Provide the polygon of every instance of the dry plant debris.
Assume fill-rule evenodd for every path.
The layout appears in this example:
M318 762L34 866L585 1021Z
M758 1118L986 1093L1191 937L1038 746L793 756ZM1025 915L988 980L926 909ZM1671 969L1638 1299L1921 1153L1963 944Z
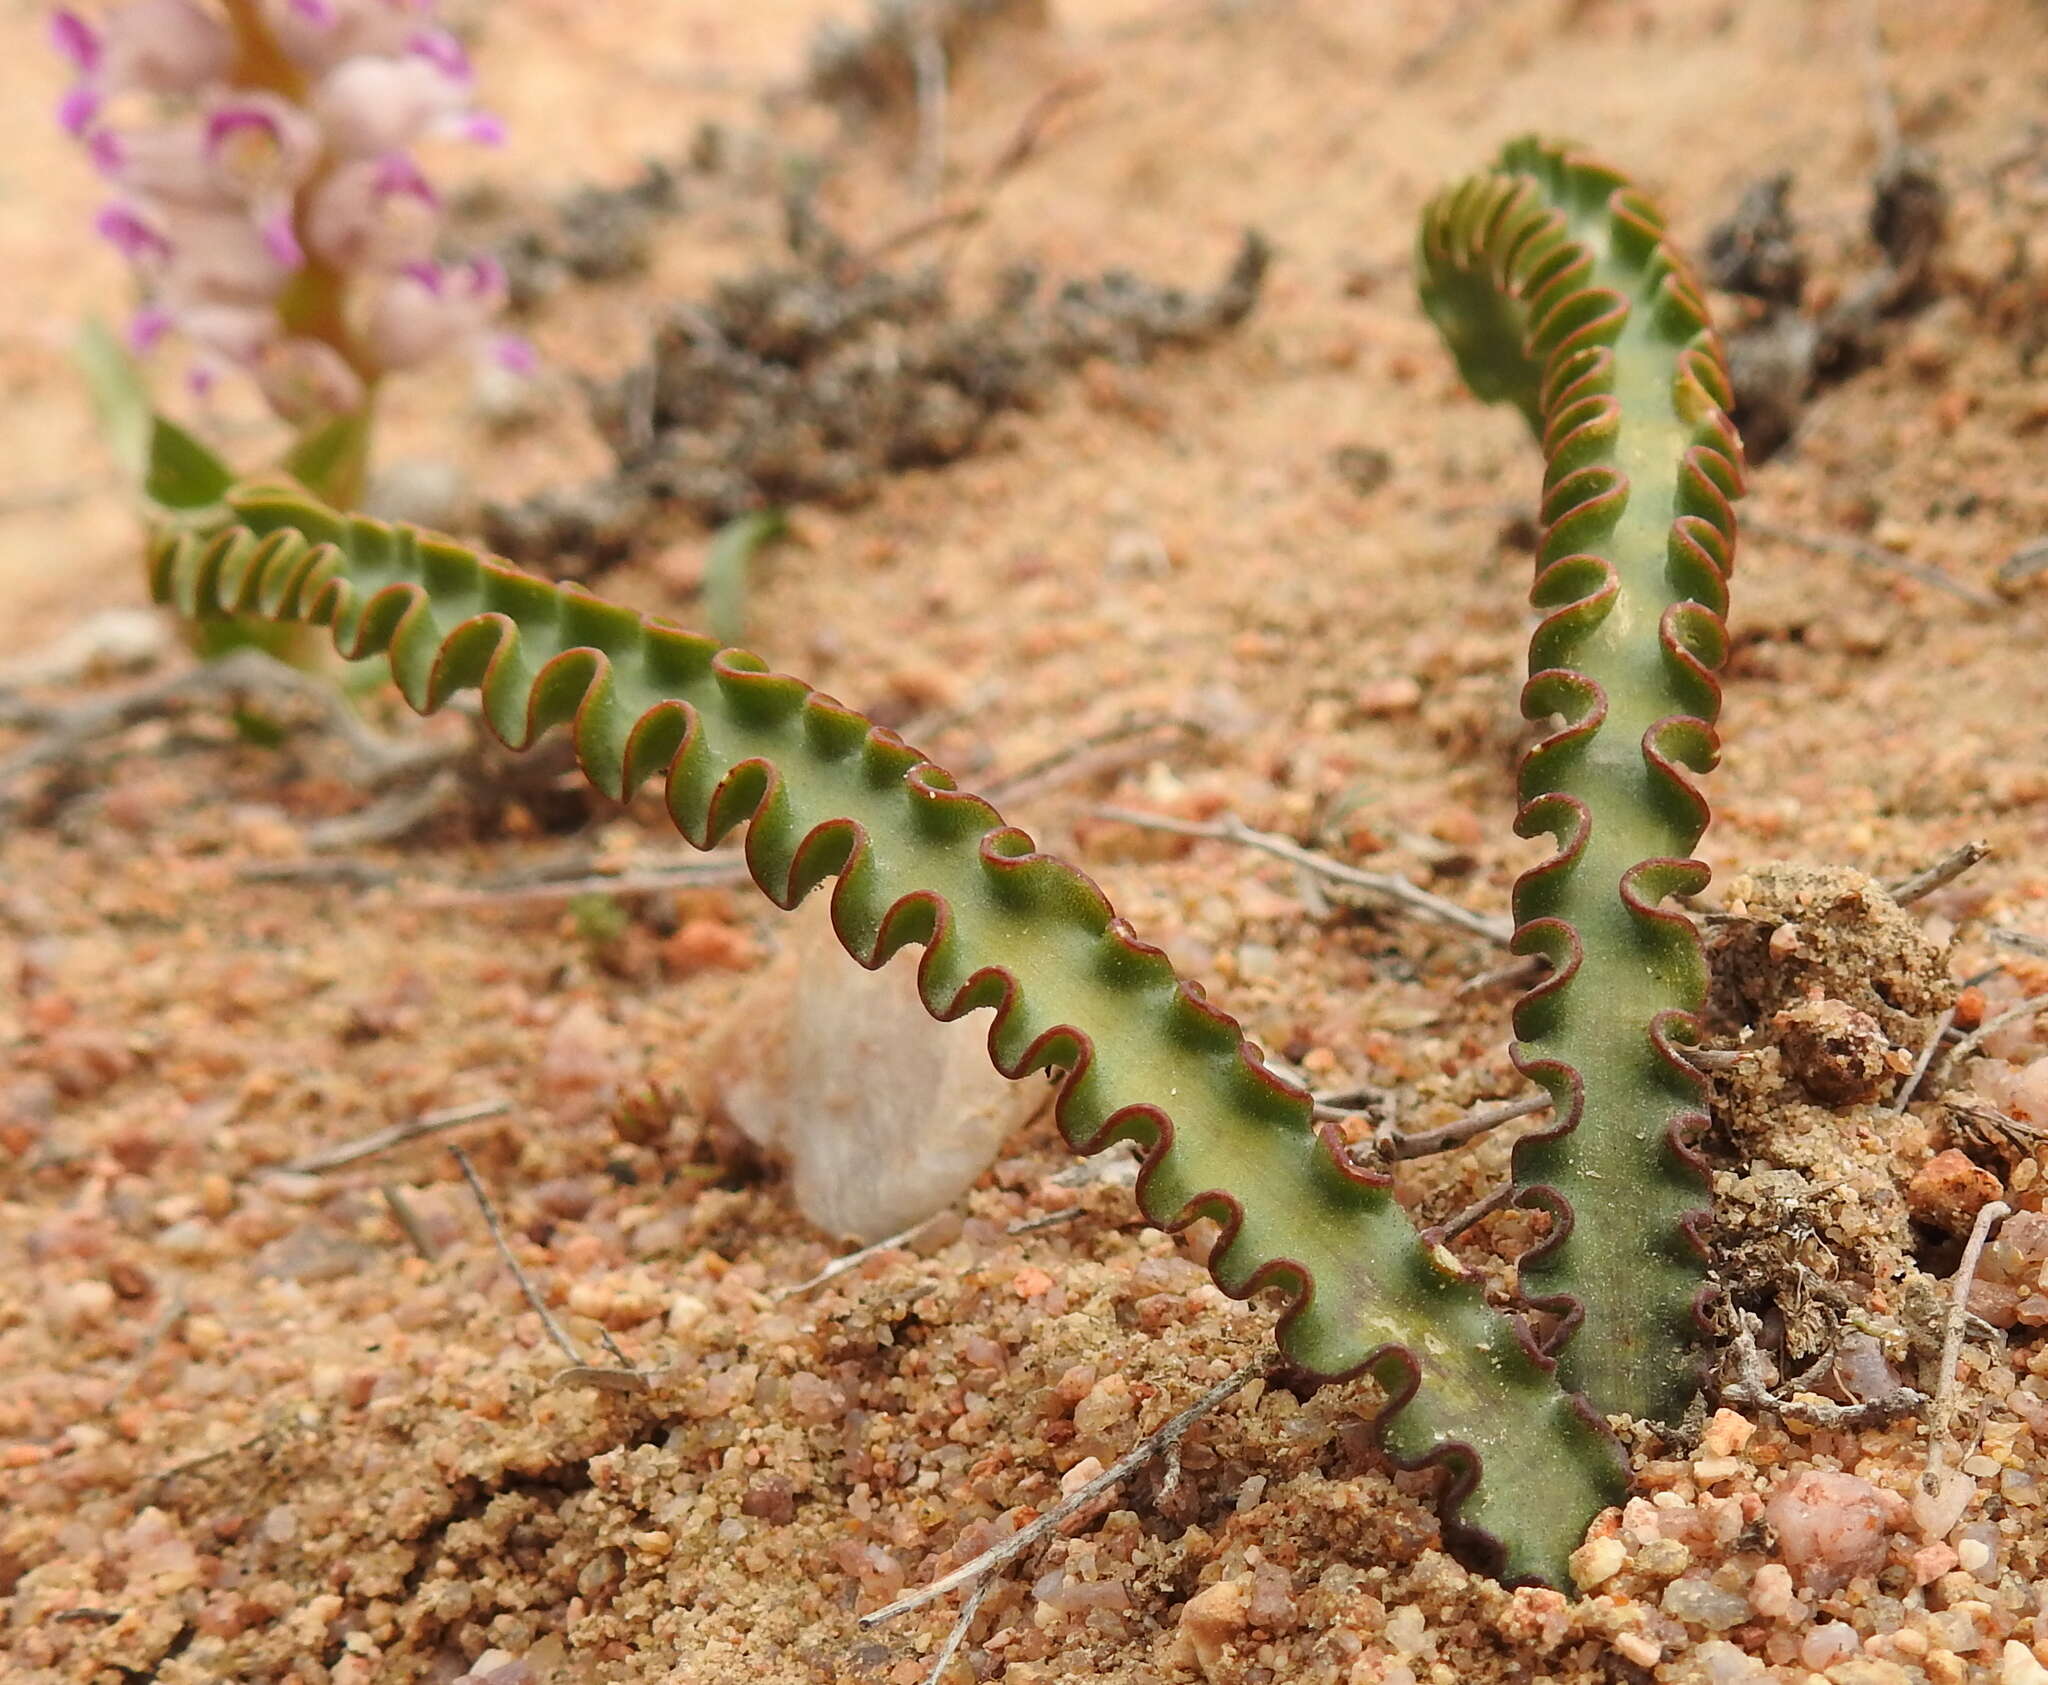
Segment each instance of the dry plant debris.
M986 313L962 314L938 272L864 269L844 245L799 207L792 217L792 263L723 283L706 306L676 309L655 336L651 357L596 394L595 416L619 467L607 480L485 510L485 535L493 549L560 575L583 577L624 560L658 517L680 515L713 525L763 507L811 501L846 508L871 499L888 474L952 462L980 448L995 417L1038 404L1055 378L1095 360L1109 366L1141 366L1167 347L1199 345L1241 324L1257 302L1270 254L1263 239L1248 233L1222 282L1206 293L1156 286L1123 271L1061 284L1048 299L1035 270L1012 270Z

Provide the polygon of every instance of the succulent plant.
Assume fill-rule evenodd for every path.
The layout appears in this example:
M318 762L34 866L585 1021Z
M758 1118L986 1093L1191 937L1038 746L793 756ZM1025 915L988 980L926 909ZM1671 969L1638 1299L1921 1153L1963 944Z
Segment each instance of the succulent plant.
M1552 836L1558 850L1517 882L1515 948L1552 964L1516 1009L1517 1064L1553 1094L1556 1126L1521 1141L1514 1159L1521 1201L1552 1212L1548 1243L1521 1261L1522 1280L1556 1287L1530 1305L1556 1319L1540 1343L1559 1354L1559 1379L1610 1409L1653 1420L1675 1417L1697 1384L1687 1349L1692 1311L1702 1288L1701 1247L1694 1230L1705 1190L1690 1138L1703 1124L1700 1078L1674 1046L1694 1038L1707 975L1695 926L1661 901L1705 887L1707 869L1691 856L1709 813L1686 773L1714 766L1727 593L1743 467L1725 365L1699 292L1653 209L1619 172L1560 148L1525 139L1507 147L1496 170L1446 191L1425 212L1420 242L1421 292L1475 393L1515 403L1529 419L1547 459L1533 603L1544 615L1532 638L1523 713L1562 721L1523 756L1517 833Z
M832 923L848 953L870 968L918 943L918 992L937 1018L990 1008L989 1055L1004 1073L1064 1072L1057 1121L1078 1152L1130 1139L1143 1150L1139 1205L1168 1229L1211 1215L1223 1228L1209 1266L1226 1293L1280 1292L1279 1347L1310 1377L1376 1381L1381 1441L1398 1462L1443 1467L1440 1502L1450 1543L1499 1575L1561 1583L1590 1516L1624 1491L1623 1465L1600 1412L1668 1413L1684 1391L1685 1312L1698 1280L1683 1258L1684 1224L1697 1192L1683 1145L1698 1093L1673 1044L1686 1038L1702 972L1689 924L1657 901L1704 878L1688 859L1706 812L1676 767L1709 765L1739 450L1724 416L1727 388L1702 309L1650 211L1614 172L1555 149L1524 143L1430 208L1422 244L1425 297L1478 393L1515 400L1539 429L1549 462L1527 712L1566 719L1524 762L1522 830L1556 835L1560 851L1518 886L1519 945L1554 965L1517 1014L1523 1066L1557 1096L1560 1125L1517 1157L1558 1222L1536 1270L1561 1290L1502 1316L1446 1248L1423 1244L1379 1176L1360 1167L1239 1028L1118 917L1087 877L1047 854L893 733L746 654L416 530L337 513L283 480L227 486L224 469L190 476L157 521L150 553L154 594L189 616L245 615L326 626L346 656L386 655L401 693L422 712L475 688L488 727L514 748L567 725L585 775L616 799L659 777L676 828L700 848L745 825L747 866L765 894L787 908L832 877ZM1535 1313L1564 1312L1546 1338Z

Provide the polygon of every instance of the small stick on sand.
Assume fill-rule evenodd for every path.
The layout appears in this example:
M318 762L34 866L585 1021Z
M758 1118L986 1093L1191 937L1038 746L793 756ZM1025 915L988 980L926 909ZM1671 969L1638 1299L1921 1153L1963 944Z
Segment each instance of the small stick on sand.
M1887 886L1888 892L1897 905L1905 906L1923 898L1958 878L1994 853L1989 843L1973 840L1959 846L1928 866L1898 882Z
M926 1685L941 1685L945 1672L967 1637L983 1601L996 1580L992 1574L978 1581L969 1592L959 1616L938 1651L926 1680Z
M1803 548L1813 553L1841 556L1865 566L1894 572L1946 593L1979 608L1997 609L2002 606L1999 598L1926 565L1872 544L1834 535L1810 534L1774 523L1746 517L1743 528L1748 535Z
M359 761L373 787L449 760L451 752L442 746L387 739L368 728L333 683L301 672L256 649L239 649L208 663L164 676L109 698L91 700L50 719L39 737L0 764L0 786L34 769L72 760L97 740L168 712L180 703L209 696L252 690L296 698L317 707Z
M1433 1247L1445 1246L1489 1216L1509 1205L1517 1191L1517 1185L1511 1180L1502 1183L1464 1208L1444 1223L1425 1228L1421 1234L1424 1244Z
M1910 1072L1900 1083L1891 1108L1894 1112L1903 1113L1917 1093L1940 1050L1943 1041L1952 1029L1957 1009L1951 1004L1937 1019Z
M568 1357L572 1366L578 1370L590 1368L584 1355L556 1321L514 1256L504 1235L497 1214L469 1158L460 1147L450 1147L450 1151L469 1186L484 1217L493 1241L529 1304L534 1309L551 1339Z
M1737 1378L1723 1383L1719 1394L1726 1403L1767 1410L1785 1420L1828 1429L1882 1424L1919 1411L1928 1403L1924 1395L1903 1386L1875 1399L1847 1405L1805 1395L1788 1398L1771 1391L1765 1362L1755 1340L1760 1321L1748 1312L1737 1312L1737 1328L1729 1347Z
M745 861L737 855L721 855L699 860L682 860L666 866L646 870L515 885L431 891L412 899L412 906L441 910L541 904L571 900L584 895L630 895L693 887L712 887L743 883L749 878Z
M1496 987L1521 987L1532 984L1549 973L1550 961L1541 954L1526 954L1467 979L1454 993L1456 998L1466 998Z
M2022 547L2000 565L1995 577L2000 585L2010 588L2019 586L2038 574L2048 571L2048 538L2032 542Z
M401 1187L397 1183L386 1182L379 1185L379 1192L394 1220L420 1257L431 1264L438 1258L438 1251Z
M128 1374L103 1408L109 1414L130 1395L162 1344L187 1314L188 1306L183 1294L173 1294L144 1337L131 1361Z
M2032 997L1986 1021L1956 1043L1949 1053L1949 1064L1955 1066L1977 1051L1987 1038L2006 1026L2048 1012L2048 995Z
M454 804L462 789L462 781L451 769L443 768L418 787L397 790L359 811L307 826L304 834L305 846L314 853L338 852L400 840Z
M928 1225L939 1213L934 1213L893 1234L835 1258L816 1274L798 1283L777 1289L770 1295L771 1301L779 1303L812 1290L857 1267L868 1259L884 1252L900 1247Z
M1177 1445L1190 1428L1250 1383L1270 1373L1270 1360L1260 1357L1215 1386L1144 1439L1118 1461L1005 1540L936 1581L857 1619L864 1631L933 1602L964 1585L983 1586L1017 1559L1085 1512L1149 1462Z
M1112 806L1094 808L1095 817L1140 828L1206 840L1223 841L1258 850L1334 881L1382 896L1418 915L1463 930L1505 947L1514 933L1508 920L1475 913L1395 875L1367 871L1309 850L1285 837L1253 829L1232 816L1212 823L1189 821Z
M1426 1131L1405 1134L1385 1125L1375 1130L1372 1146L1377 1156L1398 1163L1451 1150L1503 1124L1549 1109L1553 1102L1547 1092L1540 1092L1482 1111Z
M1010 1236L1018 1236L1036 1232L1072 1221L1086 1214L1086 1206L1077 1204L1017 1220L1007 1225L1005 1233Z
M916 186L926 200L935 200L943 185L947 145L948 85L949 76L946 49L929 0L915 9L910 54L914 71L917 115Z
M1103 730L1072 741L1016 771L987 783L981 792L989 801L1016 801L1021 791L1039 795L1047 785L1103 769L1095 758L1097 751L1128 745L1131 741L1169 730L1195 740L1208 735L1199 722L1179 716L1163 714L1129 715Z
M408 1142L453 1127L502 1115L510 1109L510 1102L502 1099L490 1099L428 1113L282 1167L282 1174L320 1174L343 1168Z
M1922 1488L1932 1494L1938 1489L1945 1467L1957 1386L1957 1370L1968 1313L1969 1295L1992 1227L2012 1212L2002 1201L1993 1201L1979 1210L1952 1285L1950 1308L1945 1321L1942 1351L1933 1404L1929 1419L1930 1446Z

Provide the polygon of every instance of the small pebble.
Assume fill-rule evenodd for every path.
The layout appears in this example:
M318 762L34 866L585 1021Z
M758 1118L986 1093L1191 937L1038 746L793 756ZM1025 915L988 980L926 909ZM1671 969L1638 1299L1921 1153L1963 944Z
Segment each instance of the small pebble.
M2025 1644L2015 1638L2005 1642L2002 1652L1999 1685L2048 1685L2048 1668L2044 1668Z
M1575 1584L1580 1590L1590 1590L1602 1584L1620 1571L1627 1561L1627 1549L1619 1538L1611 1536L1591 1541L1573 1552L1570 1561L1570 1571Z
M1060 1488L1063 1496L1071 1497L1103 1472L1103 1465L1099 1458L1091 1456L1082 1459L1064 1473L1060 1481Z

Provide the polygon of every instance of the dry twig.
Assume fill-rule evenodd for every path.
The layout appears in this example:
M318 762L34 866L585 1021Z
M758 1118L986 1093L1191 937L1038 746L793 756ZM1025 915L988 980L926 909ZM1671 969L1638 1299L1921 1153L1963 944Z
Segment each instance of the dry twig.
M332 682L297 670L257 649L238 649L216 660L157 679L107 698L97 698L46 718L40 736L0 763L0 791L30 770L74 760L95 741L165 713L184 701L225 693L256 690L303 701L315 706L361 764L368 782L376 786L447 760L450 752L440 746L389 740L367 727Z
M1549 973L1550 961L1542 954L1525 954L1470 978L1454 991L1454 998L1466 998L1496 987L1524 987L1532 984Z
M1462 1145L1504 1124L1551 1108L1550 1094L1541 1091L1523 1098L1471 1114L1435 1128L1413 1133L1401 1133L1389 1123L1376 1127L1371 1147L1379 1158L1400 1162L1441 1153Z
M1750 1312L1738 1311L1729 1350L1736 1372L1735 1379L1722 1381L1720 1392L1723 1402L1769 1411L1785 1420L1830 1429L1882 1424L1916 1413L1927 1404L1925 1396L1910 1388L1899 1387L1881 1397L1852 1404L1838 1403L1800 1392L1787 1397L1772 1391L1768 1368L1755 1339L1761 1322Z
M397 872L364 860L345 858L317 858L301 860L259 862L237 868L237 881L255 884L294 884L313 885L334 884L350 888L367 889L387 887L399 881Z
M621 1366L615 1369L589 1364L571 1338L557 1322L520 1266L506 1239L496 1213L466 1153L458 1146L450 1149L484 1217L497 1250L556 1346L570 1358L570 1366L553 1377L550 1385L586 1385L609 1391L637 1393L647 1391L648 1377L630 1365L607 1334L601 1337Z
M1053 783L1103 770L1105 763L1096 755L1099 750L1128 747L1132 742L1166 730L1199 739L1208 734L1199 722L1175 715L1145 714L1128 716L1103 730L1070 742L1013 773L984 783L982 794L992 802L1014 802L1022 793L1039 794Z
M1948 1061L1951 1067L1959 1066L1963 1060L1977 1052L1987 1038L2009 1025L2048 1012L2048 994L2032 997L1985 1021L1969 1034L1960 1039L1949 1052Z
M426 1231L409 1199L397 1183L386 1182L379 1185L379 1192L393 1218L417 1254L429 1264L438 1258L438 1249Z
M282 1167L282 1174L319 1174L337 1170L406 1143L449 1128L502 1115L511 1108L509 1100L491 1099L427 1113L332 1149L328 1149Z
M691 887L708 887L744 883L749 879L744 857L734 853L683 860L653 868L548 881L509 882L502 887L434 890L412 900L416 907L439 910L543 904L571 900L584 895L637 895Z
M306 846L315 853L334 852L400 840L451 806L462 792L462 781L454 771L444 767L421 785L394 791L360 811L308 826L304 834Z
M1270 1372L1269 1360L1261 1357L1212 1387L1196 1401L1139 1442L1130 1452L1050 1509L979 1556L928 1585L859 1618L858 1625L865 1630L926 1605L965 1585L982 1585L1094 1505L1149 1462L1177 1444L1190 1428L1250 1383Z
M2000 585L2007 588L2016 588L2035 576L2048 571L2048 537L2025 545L2000 565L1995 576Z
M1910 1072L1902 1079L1891 1108L1894 1112L1903 1113L1919 1090L1954 1023L1957 1009L1952 1004L1939 1015Z
M800 1282L777 1289L770 1295L771 1301L778 1303L810 1291L854 1269L874 1256L900 1247L931 1223L939 1213L934 1213L897 1232L835 1258L814 1275Z
M928 200L936 197L943 184L946 152L949 72L944 42L930 4L919 6L909 49L915 78L917 133L915 179L918 192Z
M2001 1201L1993 1201L1979 1210L1952 1285L1951 1302L1945 1321L1943 1344L1932 1409L1929 1418L1930 1447L1923 1483L1929 1492L1935 1489L1945 1465L1957 1386L1957 1370L1968 1313L1968 1299L1991 1227L2011 1213L2011 1208Z
M1263 852L1324 877L1392 900L1414 914L1463 930L1505 947L1514 933L1510 921L1475 913L1395 875L1362 870L1303 847L1287 838L1253 829L1232 816L1212 823L1189 821L1112 806L1095 807L1094 816L1113 822L1200 839L1230 842Z
M1421 1237L1425 1244L1432 1247L1445 1246L1489 1216L1507 1207L1518 1192L1517 1184L1510 1178L1466 1206L1445 1222L1428 1226L1421 1231Z
M1886 887L1896 905L1905 906L1921 899L1960 877L1994 853L1989 843L1972 840L1961 845L1921 870Z
M1998 597L1934 568L1874 545L1842 536L1809 533L1751 517L1744 520L1745 534L1796 546L1817 554L1840 556L1860 564L1905 576L1980 608L1997 609L2002 606Z

